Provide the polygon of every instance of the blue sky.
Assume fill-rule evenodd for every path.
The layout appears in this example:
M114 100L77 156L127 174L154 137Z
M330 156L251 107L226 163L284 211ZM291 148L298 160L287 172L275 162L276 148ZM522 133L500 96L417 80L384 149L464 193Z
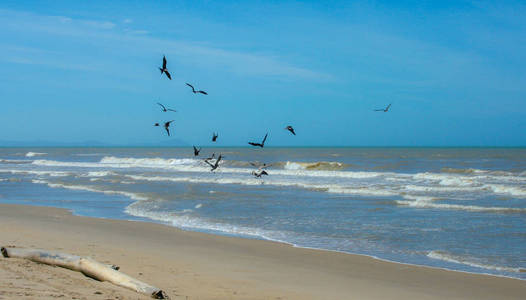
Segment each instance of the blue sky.
M0 141L56 141L64 143L91 141L126 145L181 140L189 144L209 145L212 131L220 132L219 146L244 145L250 140L257 140L269 131L268 146L526 146L526 28L526 5L520 2L500 1L237 1L182 1L92 1L85 3L69 1L1 1L0 6ZM169 138L152 123L175 118L174 136ZM164 53L174 80L160 77L158 68ZM193 95L185 85L186 81L209 92L208 96ZM155 103L159 101L179 111L172 114L162 113ZM283 129L288 124L295 126L298 135L294 137ZM376 113L371 110L389 105L393 107L389 113Z

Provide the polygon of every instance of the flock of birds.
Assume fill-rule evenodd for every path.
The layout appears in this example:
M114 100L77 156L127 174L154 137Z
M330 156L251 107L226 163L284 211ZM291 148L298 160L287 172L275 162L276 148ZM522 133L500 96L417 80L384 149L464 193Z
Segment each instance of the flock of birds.
M258 163L251 163L251 165L257 168L257 171L253 171L252 173L256 178L260 178L264 175L270 175L264 170L272 165L264 163ZM212 172L218 169L220 162L223 158L221 153L214 162L215 154L214 152L210 157L204 159L204 162L211 167ZM164 73L168 79L172 79L170 74L167 68L167 61L165 55L163 57L162 67L158 67L161 73L161 77ZM247 142L251 146L263 148L268 136L268 132L264 137L261 142ZM192 84L186 83L187 86L191 88L193 93L196 94L208 95L207 91L200 90L196 90ZM175 120L171 120L163 123L164 128L168 136L170 136L170 124ZM175 109L167 108L162 104L158 102L157 103L161 108L162 112L169 112L167 111L177 112ZM283 129L287 130L295 136L296 135L295 131L293 127L289 125ZM199 156L201 149L193 145L194 156ZM386 108L380 109L376 109L373 111L388 112L392 104L389 104ZM214 132L212 136L212 142L216 142L218 137L218 133ZM154 126L160 127L162 123L155 123Z

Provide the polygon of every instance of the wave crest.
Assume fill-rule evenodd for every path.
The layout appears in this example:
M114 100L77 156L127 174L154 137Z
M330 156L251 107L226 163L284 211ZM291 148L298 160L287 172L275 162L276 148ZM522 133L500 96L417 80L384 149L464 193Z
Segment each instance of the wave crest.
M46 153L32 152L28 152L24 155L27 157L42 156L48 154Z
M526 272L526 269L522 268L517 268L500 266L490 265L479 262L477 262L475 258L456 255L454 255L444 251L433 250L428 253L427 257L438 260L459 264L467 265L473 267L494 270L499 271L512 272L519 273Z
M284 169L289 170L324 170L326 171L341 170L349 166L345 164L338 162L329 162L325 161L313 162L293 162L287 161L283 166Z

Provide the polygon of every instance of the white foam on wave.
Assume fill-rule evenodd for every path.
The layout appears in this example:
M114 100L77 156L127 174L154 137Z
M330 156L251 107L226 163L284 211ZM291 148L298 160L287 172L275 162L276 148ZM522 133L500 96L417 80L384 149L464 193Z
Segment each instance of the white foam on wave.
M89 172L85 175L88 177L101 177L112 176L117 175L117 173L110 171L91 171L93 172Z
M26 170L6 169L0 169L0 172L5 173L17 174L30 175L35 175L44 176L42 175L53 177L63 177L72 175L72 173L71 172L59 171L46 171Z
M133 167L142 168L140 167L165 169L185 172L209 172L210 169L203 161L194 159L175 159L153 158L137 158L103 157L100 162L103 165L119 167ZM372 178L380 176L384 174L395 174L395 173L361 172L351 172L339 171L317 170L293 169L289 170L277 169L272 169L273 174L279 175L292 176L323 177L363 178ZM224 173L251 173L254 169L244 168L239 168L223 167L218 171ZM315 165L320 163L311 163Z
M490 188L494 193L501 194L506 194L521 198L526 197L526 189L515 186L511 186L495 184L487 184L489 185L485 185L485 187Z
M48 154L46 153L32 152L28 152L24 155L27 157L42 156Z
M168 212L152 211L145 202L135 202L125 208L126 213L133 216L146 218L168 224L178 228L185 229L209 231L213 231L225 234L259 238L269 240L283 242L272 237L279 236L279 232L270 231L257 228L253 228L245 226L239 226L215 221L188 215L192 210L184 210L181 212Z
M168 166L189 165L197 165L201 164L201 160L191 159L180 159L172 158L174 159L154 158L124 158L109 156L111 157L103 157L99 163L106 164L117 164L130 165L140 167L159 167L163 168Z
M491 265L478 262L473 258L460 256L451 254L447 252L434 250L435 251L430 251L427 255L427 257L438 260L459 264L467 265L473 267L492 270L517 273L526 272L526 269Z
M130 198L130 199L138 201L147 200L148 198L140 194L136 193L129 192L123 191L107 190L103 190L96 188L92 186L78 185L71 185L59 183L53 183L43 180L32 180L32 183L39 184L45 184L52 188L62 188L72 190L76 190L94 192L101 193L109 195L122 195Z
M409 184L411 185L406 185L402 187L407 191L422 192L434 192L438 193L457 192L478 191L489 190L483 186L477 187L454 186L429 186L415 185Z
M28 164L32 162L32 160L16 160L4 159L0 159L0 163L7 164Z
M81 162L66 162L62 161L44 160L33 160L32 164L40 166L62 167L75 167L92 168L96 168L105 167L99 163Z
M351 187L334 184L310 184L312 183L286 181L282 180L263 180L255 178L245 178L223 177L212 178L190 177L172 177L154 176L130 175L123 175L129 178L142 181L163 182L163 181L174 182L206 183L211 184L227 184L252 185L268 185L290 187L299 187L308 189L325 191L330 193L349 194L372 196L393 196L397 194L385 189L366 186L361 186Z
M439 203L433 202L435 199L431 197L422 197L414 197L415 200L410 201L406 200L396 200L395 202L399 205L401 205L418 208L443 209L468 211L475 212L486 212L509 213L526 213L526 208L499 207L490 207L470 205L449 204L443 203Z

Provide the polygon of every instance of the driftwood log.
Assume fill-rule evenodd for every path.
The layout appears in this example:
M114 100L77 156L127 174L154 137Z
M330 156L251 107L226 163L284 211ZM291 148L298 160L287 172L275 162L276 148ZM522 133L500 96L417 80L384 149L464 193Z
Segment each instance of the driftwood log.
M54 266L57 266L80 272L87 276L100 281L107 281L119 286L127 288L143 294L146 294L156 299L168 299L168 296L161 290L118 271L118 267L111 265L105 265L87 257L82 257L74 255L37 249L10 248L2 247L1 252L4 257L23 258L36 262Z

